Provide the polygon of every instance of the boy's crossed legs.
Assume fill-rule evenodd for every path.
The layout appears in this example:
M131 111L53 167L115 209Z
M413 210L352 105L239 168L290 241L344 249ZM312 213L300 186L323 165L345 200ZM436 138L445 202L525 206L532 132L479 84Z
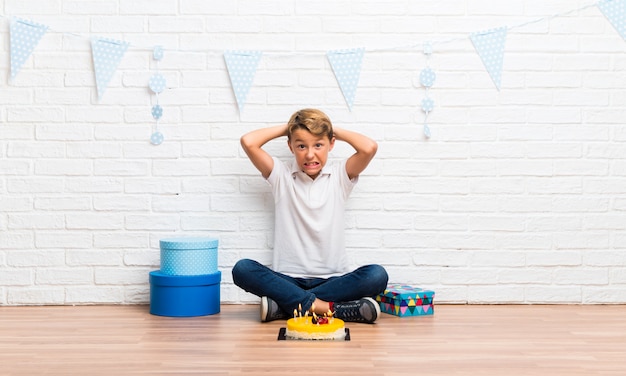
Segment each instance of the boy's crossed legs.
M350 322L374 323L381 313L378 303L372 297L382 292L387 286L388 276L384 268L379 265L367 265L341 276L328 278L295 278L276 272L254 260L242 259L232 269L234 283L246 291L261 297L261 321L265 322L280 319L287 319L293 316L293 310L301 306L303 311L309 311L314 305L316 314L322 314L330 310L337 317Z

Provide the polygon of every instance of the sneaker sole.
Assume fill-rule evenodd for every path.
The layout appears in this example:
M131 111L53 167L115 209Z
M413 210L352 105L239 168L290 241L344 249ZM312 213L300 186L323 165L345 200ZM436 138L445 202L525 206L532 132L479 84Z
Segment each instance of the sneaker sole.
M369 301L374 305L376 313L376 317L370 322L373 323L379 318L381 314L380 305L374 299L370 297L363 298Z
M268 300L265 296L261 298L261 303L260 316L261 322L266 322L267 318L268 310L269 309L268 304Z

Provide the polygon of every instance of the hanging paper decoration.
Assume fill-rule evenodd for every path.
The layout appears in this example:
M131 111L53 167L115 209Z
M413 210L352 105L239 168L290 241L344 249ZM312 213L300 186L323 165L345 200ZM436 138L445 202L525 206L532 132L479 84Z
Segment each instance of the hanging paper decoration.
M500 90L501 84L501 79L505 44L507 31L507 27L501 27L499 28L486 31L473 33L470 36L475 48L494 83L497 89Z
M354 101L359 80L362 62L365 50L364 48L358 48L356 49L348 49L329 51L327 53L327 57L330 63L338 83L351 112Z
M224 58L226 63L235 97L237 101L240 114L243 110L247 96L252 84L260 60L262 55L262 51L226 51L224 54Z
M423 51L426 56L426 67L420 73L420 81L421 85L425 87L425 97L422 101L422 109L425 113L423 132L426 138L431 138L431 132L427 122L429 114L434 108L434 101L429 95L429 90L433 85L436 79L436 75L434 71L430 68L429 64L429 60L433 52L432 43L426 42L424 45Z
M622 0L602 0L597 5L600 10L622 37L622 38L626 39L626 1Z
M30 56L41 39L48 29L48 26L47 26L23 19L15 18L10 21L10 79L13 80L16 76L22 66Z
M496 88L500 91L503 65L505 43L508 30L517 28L542 21L596 7L600 10L622 37L626 40L626 0L598 0L597 3L585 5L578 8L509 27L502 27L470 34L470 38ZM41 39L48 30L48 26L13 17L10 24L10 80L14 79ZM365 48L330 50L326 54L348 106L352 110L358 85ZM101 99L120 62L129 46L126 42L103 38L91 37L91 44L98 98ZM260 51L251 51L234 50L223 53L240 113L242 111L262 54ZM426 119L434 107L434 101L428 95L428 89L434 82L434 71L423 70L424 77L420 79L426 90L426 97L422 101L422 109L426 114ZM165 83L162 77L154 77L150 83L151 90L163 90ZM157 103L153 116L157 116L163 111ZM396 51L398 47L391 46L377 51ZM428 125L425 121L424 134L430 136ZM154 58L159 60L158 53L162 55L162 49L158 52L154 50ZM453 38L438 43L447 43L457 40Z
M163 75L160 74L158 68L159 63L162 59L164 54L161 46L156 46L153 50L153 58L155 61L156 69L156 73L149 78L149 88L155 95L155 103L151 110L152 117L155 119L155 124L149 141L154 145L160 145L164 140L164 135L158 130L159 121L163 114L163 109L159 103L159 95L166 87L166 81Z
M125 53L129 45L127 42L114 40L105 38L93 38L91 42L94 67L97 90L98 100L101 100L106 89Z

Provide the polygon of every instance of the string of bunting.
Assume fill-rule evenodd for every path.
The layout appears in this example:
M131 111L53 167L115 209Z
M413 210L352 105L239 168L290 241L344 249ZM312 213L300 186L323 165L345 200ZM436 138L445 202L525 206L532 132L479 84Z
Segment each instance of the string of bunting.
M430 67L429 61L433 51L431 42L425 42L423 51L426 57L426 67L420 73L420 83L425 89L425 97L422 101L422 110L425 114L424 120L423 133L426 138L431 138L431 132L428 123L428 117L430 113L434 108L434 100L429 95L429 89L434 85L436 78L436 74Z
M164 138L163 134L158 129L159 121L163 114L163 109L159 103L159 95L166 87L166 79L159 71L158 66L164 55L163 47L159 46L155 46L152 56L155 61L156 71L149 79L149 88L155 95L155 103L152 107L151 112L152 116L155 121L155 124L149 141L154 145L159 145L163 142Z
M326 57L331 67L349 110L352 111L357 91L363 58L366 53L415 49L421 46L426 57L426 67L420 73L420 83L425 89L425 97L420 104L425 115L423 132L426 137L430 138L430 129L427 122L428 116L435 106L433 99L429 95L429 90L435 82L435 72L429 65L429 59L437 46L466 39L464 38L452 38L418 43L409 46L378 49L357 48L326 51ZM626 0L601 0L595 3L562 13L540 18L516 26L504 26L492 29L470 33L469 38L497 90L501 89L506 38L508 31L528 25L592 8L597 7L619 34L626 40ZM223 54L239 112L242 113L260 61L264 54L273 54L277 52L229 50L218 52ZM50 30L48 26L16 17L10 17L10 82L14 81L22 66L30 56L43 36ZM128 48L133 47L128 42L98 37L90 37L98 102L102 98L109 83ZM158 131L158 121L162 112L158 102L158 93L165 88L164 78L159 74L157 67L157 72L151 79L149 86L156 95L156 104L153 108L152 114L157 123L154 130L152 143L159 145L162 141L162 136ZM158 62L156 47L152 47L154 53L153 58ZM200 52L204 53L217 52L218 51L179 51L182 52ZM158 45L158 55L162 57L163 49ZM303 54L296 51L288 54Z

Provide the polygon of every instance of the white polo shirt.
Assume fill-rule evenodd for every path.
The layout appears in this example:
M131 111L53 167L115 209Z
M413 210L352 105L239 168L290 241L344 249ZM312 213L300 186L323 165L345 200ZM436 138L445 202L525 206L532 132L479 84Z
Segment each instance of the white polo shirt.
M272 188L275 205L275 217L273 270L295 277L315 277L326 278L348 272L348 262L345 246L345 203L359 177L350 180L345 169L346 160L329 162L323 168L318 177L314 180L299 169L295 161L283 162L274 157L274 167L267 180Z

